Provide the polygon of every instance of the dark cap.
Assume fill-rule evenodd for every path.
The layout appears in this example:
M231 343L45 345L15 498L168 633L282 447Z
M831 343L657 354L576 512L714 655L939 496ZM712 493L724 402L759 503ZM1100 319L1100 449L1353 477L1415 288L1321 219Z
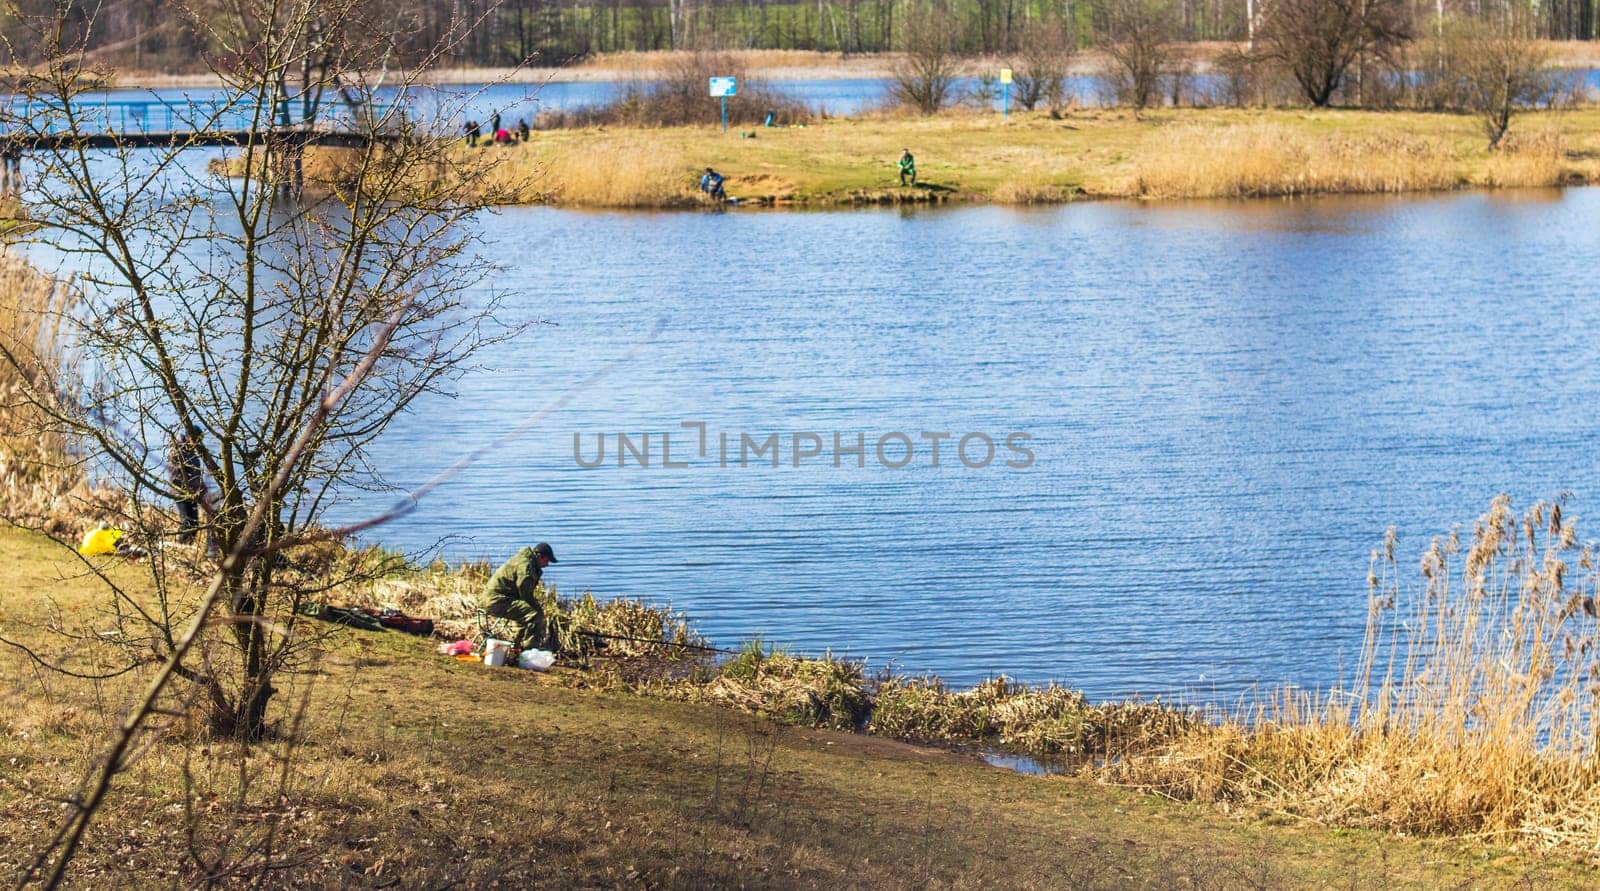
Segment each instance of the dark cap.
M558 562L549 543L540 542L534 548L536 556L541 556L547 559L549 563L553 564Z

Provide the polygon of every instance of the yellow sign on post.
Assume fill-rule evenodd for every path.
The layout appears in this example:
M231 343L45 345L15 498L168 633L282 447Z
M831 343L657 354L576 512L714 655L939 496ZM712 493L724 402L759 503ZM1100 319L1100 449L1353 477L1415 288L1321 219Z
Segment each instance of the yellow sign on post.
M1009 118L1009 109L1010 87L1013 81L1013 71L1009 67L1000 69L1000 82L1003 88L1003 113L1005 117Z
M1000 75L1000 83L1005 84L1009 84L1013 82L1013 71L1009 68L1002 68L999 73Z

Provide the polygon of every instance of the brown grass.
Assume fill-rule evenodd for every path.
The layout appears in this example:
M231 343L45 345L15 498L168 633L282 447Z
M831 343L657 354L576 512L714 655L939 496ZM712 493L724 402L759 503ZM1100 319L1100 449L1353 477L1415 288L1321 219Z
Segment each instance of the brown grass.
M1492 153L1487 160L1483 184L1497 188L1546 187L1563 184L1569 176L1565 163L1568 153L1567 140L1560 130L1552 126L1528 133L1514 133L1508 136L1502 150Z
M1262 124L1224 127L1179 126L1154 134L1135 162L1133 193L1144 198L1227 198L1300 195L1326 193L1390 193L1452 189L1461 183L1452 151L1441 140L1405 135L1377 135L1311 134L1282 125Z
M49 531L75 534L94 519L95 505L110 495L90 489L73 440L48 419L35 400L51 398L52 390L70 385L61 379L62 319L72 300L67 286L44 276L16 255L0 250L0 344L12 358L0 358L0 515L11 521Z
M818 121L801 128L757 128L752 139L711 127L613 128L537 131L528 145L480 151L492 182L503 182L512 200L595 206L692 206L696 171L710 164L727 176L728 194L759 203L830 206L925 200L1025 204L1108 198L1169 199L1452 190L1470 187L1548 186L1600 181L1600 108L1519 116L1506 151L1488 153L1477 119L1463 115L1397 111L1165 110L1136 118L1125 112L1087 108L1054 118L1046 113L1015 113L1009 118L958 110L935 116L880 115ZM919 189L901 189L896 179L895 161L904 147L911 147L918 160Z
M1265 806L1335 824L1372 827L1411 833L1478 837L1531 849L1558 849L1591 858L1600 828L1600 771L1595 742L1600 719L1600 652L1596 651L1599 576L1592 548L1578 545L1575 528L1556 504L1538 504L1519 517L1502 496L1467 536L1458 531L1435 541L1422 557L1420 582L1410 584L1399 571L1393 535L1375 555L1366 645L1360 670L1347 688L1319 695L1285 691L1246 714L1201 727L1153 755L1135 755L1105 767L1106 778L1145 785L1171 797Z
M337 630L317 644L324 651L314 670L285 676L274 719L282 733L254 750L176 732L151 740L130 759L68 877L67 887L375 887L928 888L1507 887L1520 879L1546 887L1582 887L1592 876L1561 864L1532 862L1475 845L1327 831L1260 820L1225 819L1079 778L1033 778L987 767L970 755L844 733L780 726L727 709L593 689L585 673L562 668L545 675L455 662L408 635ZM101 682L76 681L40 670L13 648L0 646L0 874L10 884L63 816L63 806L128 701L148 682L149 668ZM8 568L0 632L84 669L117 667L89 658L98 647L60 640L42 626L58 611L71 627L96 627L98 591L69 555L38 537L0 529L0 564ZM109 571L138 597L139 568L112 566Z
M680 152L640 135L613 135L596 132L593 138L539 158L514 158L512 163L495 166L491 175L520 180L548 202L583 207L631 208L684 206L696 202L692 164Z

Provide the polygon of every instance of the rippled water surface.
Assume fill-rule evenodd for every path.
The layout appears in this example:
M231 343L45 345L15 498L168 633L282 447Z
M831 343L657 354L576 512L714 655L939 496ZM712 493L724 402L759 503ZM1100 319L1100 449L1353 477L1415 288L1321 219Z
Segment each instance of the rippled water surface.
M1368 555L1394 523L1409 567L1427 537L1478 515L1497 491L1523 502L1571 489L1580 518L1596 487L1600 346L1593 272L1600 267L1600 189L1551 193L1153 206L1090 204L1053 209L635 214L508 209L485 224L511 320L546 322L494 351L453 400L428 403L397 429L380 456L395 484L412 487L471 445L488 439L663 326L646 349L525 437L495 452L381 538L418 549L445 538L450 557L498 559L522 544L549 539L561 560L550 575L563 590L672 600L720 644L758 634L803 651L837 650L967 683L993 673L1079 684L1095 697L1177 692L1224 700L1257 683L1329 684L1353 661L1364 621ZM1031 433L1033 467L968 469L948 456L933 469L921 431ZM718 467L717 434L820 433L824 456L781 467ZM904 469L831 465L832 432L918 437L918 457ZM577 466L572 437L619 433L658 433L651 469ZM660 469L660 433L689 468ZM707 424L712 454L703 460L687 421Z

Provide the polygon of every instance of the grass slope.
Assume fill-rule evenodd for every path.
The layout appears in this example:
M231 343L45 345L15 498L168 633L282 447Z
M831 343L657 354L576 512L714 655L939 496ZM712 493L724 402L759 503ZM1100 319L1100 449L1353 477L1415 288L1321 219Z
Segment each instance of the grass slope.
M584 689L585 677L570 669L543 676L442 659L420 638L339 630L326 639L317 670L283 682L278 707L307 702L303 744L266 744L241 765L235 748L178 733L156 745L123 775L73 874L73 885L150 886L197 880L193 857L212 858L223 871L269 839L282 867L265 877L271 886L420 887L501 882L541 887L616 885L662 887L1332 887L1345 888L1582 886L1591 874L1564 865L1524 860L1465 843L1419 841L1358 831L1334 831L1260 812L1223 815L1077 779L1026 777L983 765L973 756L847 734L779 726L725 709ZM8 647L0 655L0 875L12 875L63 811L51 798L66 794L103 738L136 677L92 685L41 672ZM54 603L67 623L95 621L93 589L74 559L39 537L0 531L0 634L62 656L66 648L41 627Z

